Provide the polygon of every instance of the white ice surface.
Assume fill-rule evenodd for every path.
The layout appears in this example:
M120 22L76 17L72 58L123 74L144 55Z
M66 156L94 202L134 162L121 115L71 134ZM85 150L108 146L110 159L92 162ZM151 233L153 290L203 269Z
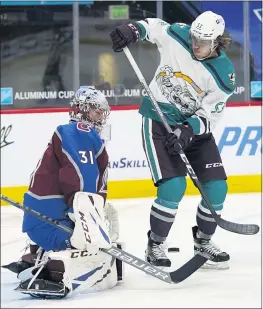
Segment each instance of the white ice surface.
M147 275L136 269L126 265L124 282L113 289L105 292L77 295L60 300L45 300L33 299L29 296L14 291L19 282L15 274L5 269L1 269L1 308L122 308L230 308L261 308L261 273L262 269L261 252L261 230L257 235L249 236L234 234L218 228L213 239L222 249L231 255L230 270L199 270L183 282L176 285L170 285ZM113 202L119 212L121 238L125 243L125 250L143 259L147 239L146 235L149 227L149 215L152 198L146 199L118 200ZM176 219L168 238L168 245L180 247L180 253L174 253L170 255L173 263L172 269L178 268L193 255L193 245L191 228L195 223L196 208L199 200L197 196L183 198ZM22 254L21 250L25 247L26 235L21 233L21 223L22 215L20 211L12 207L1 207L1 264L3 265L19 259ZM255 223L261 226L261 194L243 194L241 195L228 195L222 217L240 223Z

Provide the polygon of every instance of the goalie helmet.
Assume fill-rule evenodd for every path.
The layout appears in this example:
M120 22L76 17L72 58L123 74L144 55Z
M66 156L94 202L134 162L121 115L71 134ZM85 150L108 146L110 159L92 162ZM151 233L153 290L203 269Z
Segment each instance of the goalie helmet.
M201 59L197 57L200 61L210 56L214 50L218 47L218 43L217 38L223 35L225 28L225 22L222 16L214 13L211 11L206 11L198 16L193 22L190 29L190 39L194 53L195 55L195 49L197 50L199 49L203 51L207 50L209 54Z
M107 100L101 91L98 90L91 86L81 87L75 94L73 98L70 102L70 107L69 111L70 121L80 121L87 122L99 133L101 133L102 128L104 124L105 124L110 113L110 108Z

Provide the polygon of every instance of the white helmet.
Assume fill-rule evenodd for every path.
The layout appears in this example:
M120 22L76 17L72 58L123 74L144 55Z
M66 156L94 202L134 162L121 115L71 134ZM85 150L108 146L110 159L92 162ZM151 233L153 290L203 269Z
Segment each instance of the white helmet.
M110 110L108 102L102 92L96 89L92 86L82 86L75 94L73 98L70 102L70 107L69 111L70 121L81 121L88 122L91 126L95 128L98 133L100 133L104 124L105 124L110 113Z
M194 21L191 26L190 31L192 35L201 40L212 40L212 41L216 40L219 36L223 35L225 28L225 22L222 16L216 14L211 11L206 11L198 16Z
M191 26L190 31L190 39L192 46L193 50L199 50L200 55L200 48L203 52L207 51L207 54L202 56L201 55L197 56L196 51L194 52L197 59L199 60L203 60L210 57L214 51L215 51L219 44L217 38L223 35L225 28L225 24L224 20L221 16L216 14L211 11L207 11L198 16L194 21Z

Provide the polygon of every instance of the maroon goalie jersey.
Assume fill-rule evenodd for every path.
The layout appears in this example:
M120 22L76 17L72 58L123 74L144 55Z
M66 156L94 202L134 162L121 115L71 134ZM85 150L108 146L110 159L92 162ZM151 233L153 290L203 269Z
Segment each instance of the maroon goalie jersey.
M39 161L35 170L31 176L31 180L28 192L24 195L24 204L29 207L35 209L52 218L64 218L66 210L72 206L74 194L79 191L97 193L103 196L105 200L107 195L108 161L108 155L103 141L95 130L84 123L80 122L74 122L69 124L58 126L42 157Z

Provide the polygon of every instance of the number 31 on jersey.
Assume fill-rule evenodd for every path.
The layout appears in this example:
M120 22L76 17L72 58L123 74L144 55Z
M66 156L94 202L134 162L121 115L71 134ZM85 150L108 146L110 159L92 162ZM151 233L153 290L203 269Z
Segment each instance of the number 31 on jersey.
M79 151L80 157L81 157L80 162L83 163L87 163L94 164L94 160L93 153L92 151Z

